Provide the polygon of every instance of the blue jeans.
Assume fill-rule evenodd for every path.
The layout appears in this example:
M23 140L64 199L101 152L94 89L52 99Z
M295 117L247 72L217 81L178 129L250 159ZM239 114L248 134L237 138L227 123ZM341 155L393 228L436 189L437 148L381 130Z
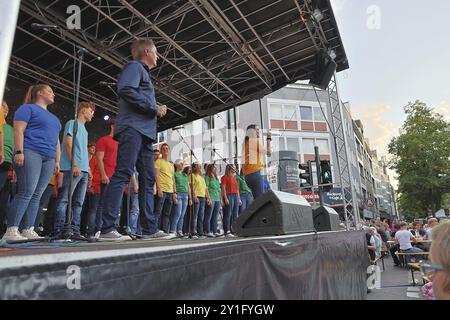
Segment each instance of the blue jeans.
M72 198L72 230L75 235L80 235L80 218L88 183L88 172L82 172L78 177L73 176L73 181ZM68 208L69 196L70 175L70 171L64 171L63 184L58 198L55 221L55 228L54 230L55 234L60 234L64 225L66 218Z
M264 193L264 182L262 174L261 176L261 171L257 171L257 172L244 176L247 183L247 184L251 190L253 195L254 199L258 198L260 195Z
M140 227L139 214L139 199L138 194L133 191L131 191L130 199L129 220L129 225L132 234L141 234L142 232Z
M18 227L24 218L26 222L25 228L33 227L35 222L39 206L39 201L48 184L53 172L55 164L55 159L53 158L43 156L29 149L24 149L24 164L22 167L14 166L17 177L18 192L12 201L8 215L8 227Z
M197 197L198 199L198 203L194 203L193 206L193 214L190 233L192 234L203 235L203 221L204 217L205 205L206 200L205 197Z
M98 221L98 206L100 201L101 195L100 193L88 193L88 198L89 208L88 215L87 220L88 218L87 224L88 226L87 235L91 237L94 236L98 229L99 224L102 220Z
M124 187L128 184L136 168L138 172L139 192L139 216L143 234L152 234L158 232L157 220L154 211L154 201L153 188L155 180L154 172L153 141L129 126L117 135L117 139L119 143L117 161L115 172L110 181L104 200L102 233L107 233L116 229L115 225L121 205Z
M227 194L227 197L229 204L225 206L223 214L223 223L224 233L232 232L231 231L231 225L233 221L233 218L237 218L238 214L239 206L239 198L237 194Z
M177 195L177 204L172 206L172 212L170 221L170 228L169 233L173 233L177 231L182 232L183 228L184 217L188 203L188 193L184 192L178 192Z
M405 256L406 262L407 263L409 263L411 259L412 258L416 260L414 261L418 261L421 260L426 259L426 256L424 255L414 255L416 256L410 257L412 256ZM400 250L401 252L406 253L417 253L422 252L424 251L416 247L412 247L412 248L405 250Z
M161 230L165 232L169 232L170 226L170 219L171 211L173 203L173 193L165 192L163 192L163 194L162 198L158 198L158 203L156 212Z
M204 232L207 233L211 233L209 232L216 233L217 231L217 224L218 216L221 204L221 202L219 201L213 201L211 206L206 206L206 211L204 223Z
M241 198L242 204L239 208L239 214L241 214L252 202L252 197L251 193L241 193Z
M45 190L41 197L39 204L38 214L34 226L36 231L39 227L42 219L43 213L43 209L46 208L48 209L48 205L55 187L53 185L49 184L48 185Z

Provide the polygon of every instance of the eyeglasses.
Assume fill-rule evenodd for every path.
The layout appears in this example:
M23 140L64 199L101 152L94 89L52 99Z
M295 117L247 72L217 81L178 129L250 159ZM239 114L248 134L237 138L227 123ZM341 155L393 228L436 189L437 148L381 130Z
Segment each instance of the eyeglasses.
M430 264L421 261L419 264L420 269L422 276L425 276L429 278L430 280L434 276L435 272L440 271L444 271L445 269L443 266Z

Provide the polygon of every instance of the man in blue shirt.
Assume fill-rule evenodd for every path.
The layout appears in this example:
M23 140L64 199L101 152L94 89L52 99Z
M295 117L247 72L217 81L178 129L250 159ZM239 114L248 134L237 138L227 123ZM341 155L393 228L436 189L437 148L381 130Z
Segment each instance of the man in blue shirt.
M85 127L85 123L91 121L93 117L95 108L94 103L85 102L81 102L78 107L77 115L78 127L76 135L75 142L73 142L73 132L74 120L71 120L66 123L63 137L61 163L60 164L61 171L64 174L62 187L60 191L57 203L55 222L55 237L62 236L62 229L65 223L68 206L70 178L71 162L73 155L74 161L73 178L72 185L73 183L71 198L72 196L72 211L73 215L72 224L72 229L74 237L82 238L80 234L80 217L88 183L89 175L88 144L88 133ZM74 154L72 154L72 144L75 143L74 148Z
M158 229L154 209L153 188L155 180L153 153L153 143L156 139L157 129L157 118L166 115L166 106L156 104L154 88L150 76L150 69L156 67L158 56L156 48L152 40L148 39L141 39L134 42L131 48L133 59L125 65L119 76L117 85L119 100L119 111L117 116L114 138L119 141L117 165L106 192L104 202L103 220L100 241L114 241L129 240L129 236L122 236L116 229L115 222L118 216L121 204L124 187L129 182L136 166L139 175L139 194L140 220L143 239L151 239L169 236Z

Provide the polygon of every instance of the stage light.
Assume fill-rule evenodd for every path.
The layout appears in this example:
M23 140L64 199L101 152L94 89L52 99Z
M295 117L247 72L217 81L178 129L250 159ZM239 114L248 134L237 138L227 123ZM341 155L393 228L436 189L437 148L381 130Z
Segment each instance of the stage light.
M333 50L329 50L328 55L329 53L330 58L333 60L335 60L337 56L335 51Z
M324 17L322 11L318 8L317 8L313 11L312 15L316 21L316 22L320 22Z
M105 121L107 121L111 118L110 117L109 115L105 115L104 118Z

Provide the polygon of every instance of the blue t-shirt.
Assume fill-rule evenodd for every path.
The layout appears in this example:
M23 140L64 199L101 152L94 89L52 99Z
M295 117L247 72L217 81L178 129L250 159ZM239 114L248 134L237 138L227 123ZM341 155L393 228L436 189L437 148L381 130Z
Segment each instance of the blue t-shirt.
M59 133L61 129L61 125L59 119L49 111L35 104L25 104L18 108L14 115L14 121L22 121L27 123L27 126L24 132L24 149L29 149L34 151L43 156L54 158L56 157L56 149L58 141Z
M86 129L84 124L78 121L78 128L76 136L75 143L74 157L77 165L81 171L85 172L89 172L88 146L88 133ZM68 157L65 146L66 145L65 140L66 135L73 136L73 128L74 120L71 120L66 123L62 140L62 150L61 161L60 165L61 171L70 171L71 167L71 163Z

